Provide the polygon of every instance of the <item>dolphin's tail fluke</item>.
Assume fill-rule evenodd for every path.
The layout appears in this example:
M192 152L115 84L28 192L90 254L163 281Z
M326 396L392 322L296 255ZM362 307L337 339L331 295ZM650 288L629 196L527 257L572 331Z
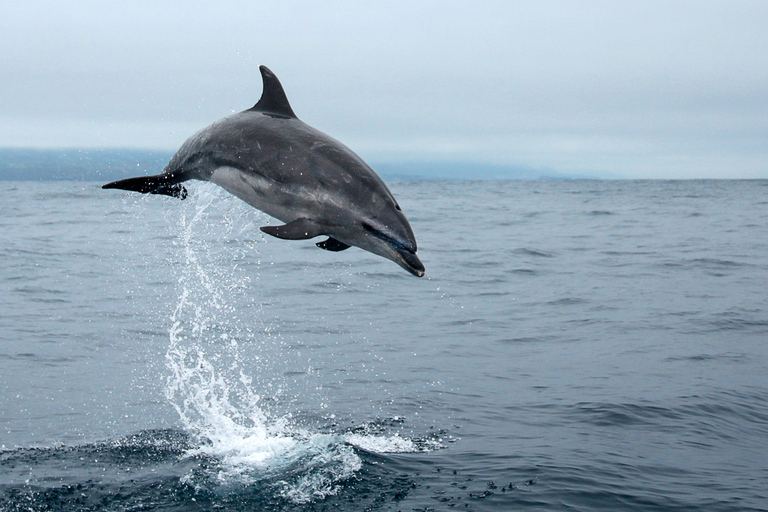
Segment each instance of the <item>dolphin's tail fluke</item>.
M139 192L143 193L160 194L178 198L184 200L187 195L187 191L185 187L179 183L187 180L175 174L160 174L152 176L130 178L109 183L102 186L103 189L119 189Z

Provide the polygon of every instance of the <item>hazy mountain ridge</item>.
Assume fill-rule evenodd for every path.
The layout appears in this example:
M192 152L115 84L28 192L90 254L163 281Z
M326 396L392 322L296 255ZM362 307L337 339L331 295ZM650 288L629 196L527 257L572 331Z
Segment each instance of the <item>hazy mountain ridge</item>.
M108 148L96 149L48 149L0 148L0 180L9 181L110 181L128 177L160 173L173 155L172 151L161 150ZM566 179L580 177L559 173L550 169L538 169L530 167L470 162L417 161L382 162L372 161L371 166L386 180L422 180L447 179L451 180L474 179Z
M111 180L140 175L160 173L174 153L170 151L135 149L32 149L1 148L0 153L0 180L29 181L52 181L63 180L86 181Z

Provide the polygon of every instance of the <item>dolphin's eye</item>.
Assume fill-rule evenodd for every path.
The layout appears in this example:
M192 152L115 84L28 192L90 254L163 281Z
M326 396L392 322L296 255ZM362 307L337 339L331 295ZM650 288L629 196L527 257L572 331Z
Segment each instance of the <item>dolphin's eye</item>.
M391 239L391 238L378 229L373 227L373 226L366 222L362 222L361 225L363 229L371 234L377 238L381 239L386 241Z
M403 244L394 238L375 228L366 222L362 222L361 225L364 230L369 232L375 237L393 246L398 247Z

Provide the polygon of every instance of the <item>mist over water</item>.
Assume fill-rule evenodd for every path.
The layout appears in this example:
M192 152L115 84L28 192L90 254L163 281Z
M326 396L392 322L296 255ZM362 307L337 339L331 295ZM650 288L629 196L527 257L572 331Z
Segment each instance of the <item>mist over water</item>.
M358 250L330 254L307 243L264 238L257 227L275 222L210 184L194 184L188 201L104 192L92 183L16 183L9 186L6 213L0 220L0 304L3 314L0 337L0 510L426 510L574 509L579 510L766 510L768 478L764 447L768 426L766 274L768 267L768 187L765 182L535 182L404 182L391 185L414 229L428 276L417 280L390 262Z

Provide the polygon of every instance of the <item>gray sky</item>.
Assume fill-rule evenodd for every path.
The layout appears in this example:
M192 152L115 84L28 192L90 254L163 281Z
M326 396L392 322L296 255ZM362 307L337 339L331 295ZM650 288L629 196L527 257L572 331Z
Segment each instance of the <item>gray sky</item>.
M28 0L4 3L0 26L0 146L45 147L138 147L175 149L192 133L224 115L253 106L262 91L258 65L265 64L281 79L295 112L302 120L338 138L368 160L459 160L544 167L567 173L601 173L640 178L768 178L768 1L748 1L446 1L222 1L208 2Z

